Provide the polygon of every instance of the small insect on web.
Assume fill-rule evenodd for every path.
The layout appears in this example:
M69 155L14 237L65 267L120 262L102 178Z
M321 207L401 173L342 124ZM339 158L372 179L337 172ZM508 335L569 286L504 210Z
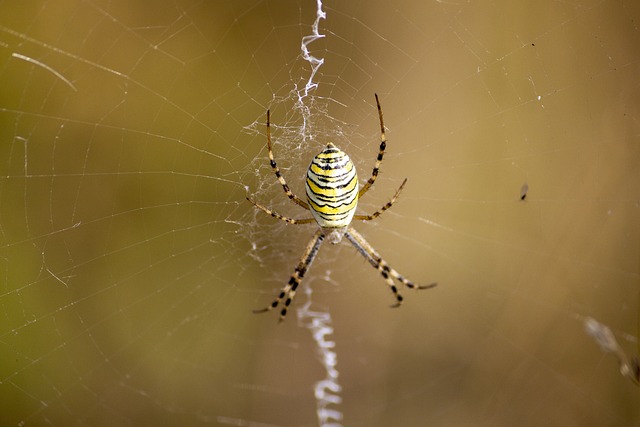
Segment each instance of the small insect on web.
M267 111L267 141L270 164L287 197L298 205L311 212L312 218L294 219L279 214L247 197L254 206L273 217L291 224L307 224L315 222L320 226L309 242L294 272L275 300L267 307L253 312L258 313L270 311L283 303L279 320L282 321L286 317L288 309L303 278L316 256L325 238L332 244L338 244L344 236L382 276L397 300L393 307L399 307L404 299L392 278L411 289L427 289L435 287L437 283L425 285L416 285L389 266L363 236L350 226L352 220L374 220L393 205L407 182L406 178L389 202L371 215L355 215L358 200L369 190L376 180L386 147L386 137L382 111L377 94L375 94L380 124L381 140L379 150L371 176L362 188L358 189L358 181L355 166L347 154L340 150L333 143L328 143L324 150L314 157L307 171L305 186L307 201L302 200L291 191L276 163L272 149L270 123L270 110Z

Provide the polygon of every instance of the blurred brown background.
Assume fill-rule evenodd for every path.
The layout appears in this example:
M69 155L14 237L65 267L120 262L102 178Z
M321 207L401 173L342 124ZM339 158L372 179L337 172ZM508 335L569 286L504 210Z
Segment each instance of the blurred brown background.
M46 1L0 2L0 390L2 424L319 426L314 384L327 376L311 333L295 317L308 300L303 289L312 289L311 309L330 314L342 403L327 406L342 414L344 426L617 426L640 425L640 389L619 374L617 362L583 332L586 315L609 326L626 354L638 353L640 258L639 6L634 2L607 1L539 2L327 2L320 32L326 36L308 47L325 61L316 76L307 139L301 138L302 110L295 106L295 93L309 78L310 65L300 58L300 43L316 17L314 1L218 2L184 1ZM350 246L325 246L305 279L287 320L278 326L275 313L253 316L251 310L268 304L291 274L314 227L280 224L250 207L246 194L290 217L305 217L305 212L287 200L268 165L264 124L266 108L271 108L276 157L294 192L303 195L302 176L310 160L330 139L352 156L363 182L372 168L380 137L373 92L380 94L390 141L379 179L360 205L363 214L383 205L406 176L409 182L396 205L375 222L355 225L396 269L418 283L440 282L438 288L420 293L404 291L406 302L400 310L387 308L394 300L380 276ZM525 201L520 200L522 185L529 186Z

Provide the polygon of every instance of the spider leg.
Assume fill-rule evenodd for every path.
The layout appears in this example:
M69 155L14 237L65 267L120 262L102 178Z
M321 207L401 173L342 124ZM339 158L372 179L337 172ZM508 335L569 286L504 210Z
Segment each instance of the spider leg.
M383 115L382 111L377 94L375 96L379 116L381 136L381 141L378 154L376 160L372 173L372 175L365 184L359 191L358 196L360 198L367 192L374 183L378 175L380 166L385 152L386 146L386 141L385 128L383 120Z
M394 204L407 181L406 177L390 201L383 206L382 208L370 215L355 215L353 219L358 220L369 221L374 219L381 215L385 211L391 207Z
M270 110L267 110L267 137L268 153L271 167L274 171L274 172L286 195L294 202L305 209L309 210L309 207L307 203L296 196L290 189L284 178L281 173L276 163L273 153L271 140L270 119Z
M306 224L315 222L315 219L311 218L299 219L295 219L284 216L273 211L257 203L251 199L247 197L246 199L256 207L269 215L273 217L288 223L291 224Z
M365 240L363 236L354 229L350 227L345 234L345 236L373 267L378 270L385 280L396 298L397 302L391 307L398 307L403 302L403 298L397 287L392 280L392 277L407 287L414 289L428 289L436 286L438 283L432 283L428 285L416 285L412 282L401 275L387 264L370 244Z
M280 314L279 321L282 322L287 314L288 308L294 298L297 288L300 284L306 272L314 260L325 237L322 229L318 229L310 241L293 274L286 285L282 289L277 298L266 308L252 311L255 313L261 313L269 311L277 307L284 301Z

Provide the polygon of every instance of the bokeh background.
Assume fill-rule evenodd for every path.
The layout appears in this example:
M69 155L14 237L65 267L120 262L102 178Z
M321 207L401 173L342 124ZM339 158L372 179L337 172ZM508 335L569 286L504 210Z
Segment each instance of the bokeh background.
M312 68L301 56L301 40L311 34L317 6L315 1L31 0L0 4L0 424L19 425L458 426L640 426L640 389L619 373L617 361L584 332L584 320L591 316L609 327L626 355L638 354L640 262L640 6L634 1L580 0L565 2L370 1L326 2L318 31L325 36L307 45L313 56L325 59L314 78L317 88L302 96ZM313 231L313 226L288 226L253 210L246 196L297 219L307 214L286 199L267 162L265 111L271 107L276 157L294 192L303 193L302 177L310 159L330 140L350 154L363 181L371 171L380 139L375 92L382 100L389 141L379 180L360 205L363 214L384 205L406 176L408 183L396 205L375 222L355 225L396 269L417 283L439 282L437 289L405 293L406 303L399 309L387 308L394 300L380 276L349 245L325 246L304 281L286 321L278 325L276 313L253 315L250 310L267 305L287 281ZM316 383L328 377L325 355L303 315L311 311L323 317L324 339L336 361L332 403L315 396Z

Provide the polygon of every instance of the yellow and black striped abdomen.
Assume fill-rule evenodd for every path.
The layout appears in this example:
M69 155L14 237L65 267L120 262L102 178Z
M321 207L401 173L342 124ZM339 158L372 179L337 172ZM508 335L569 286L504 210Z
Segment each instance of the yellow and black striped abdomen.
M355 213L358 199L358 181L355 167L347 154L340 150L330 142L326 148L313 159L307 172L306 187L307 198L312 215L322 228L343 228L349 225Z

